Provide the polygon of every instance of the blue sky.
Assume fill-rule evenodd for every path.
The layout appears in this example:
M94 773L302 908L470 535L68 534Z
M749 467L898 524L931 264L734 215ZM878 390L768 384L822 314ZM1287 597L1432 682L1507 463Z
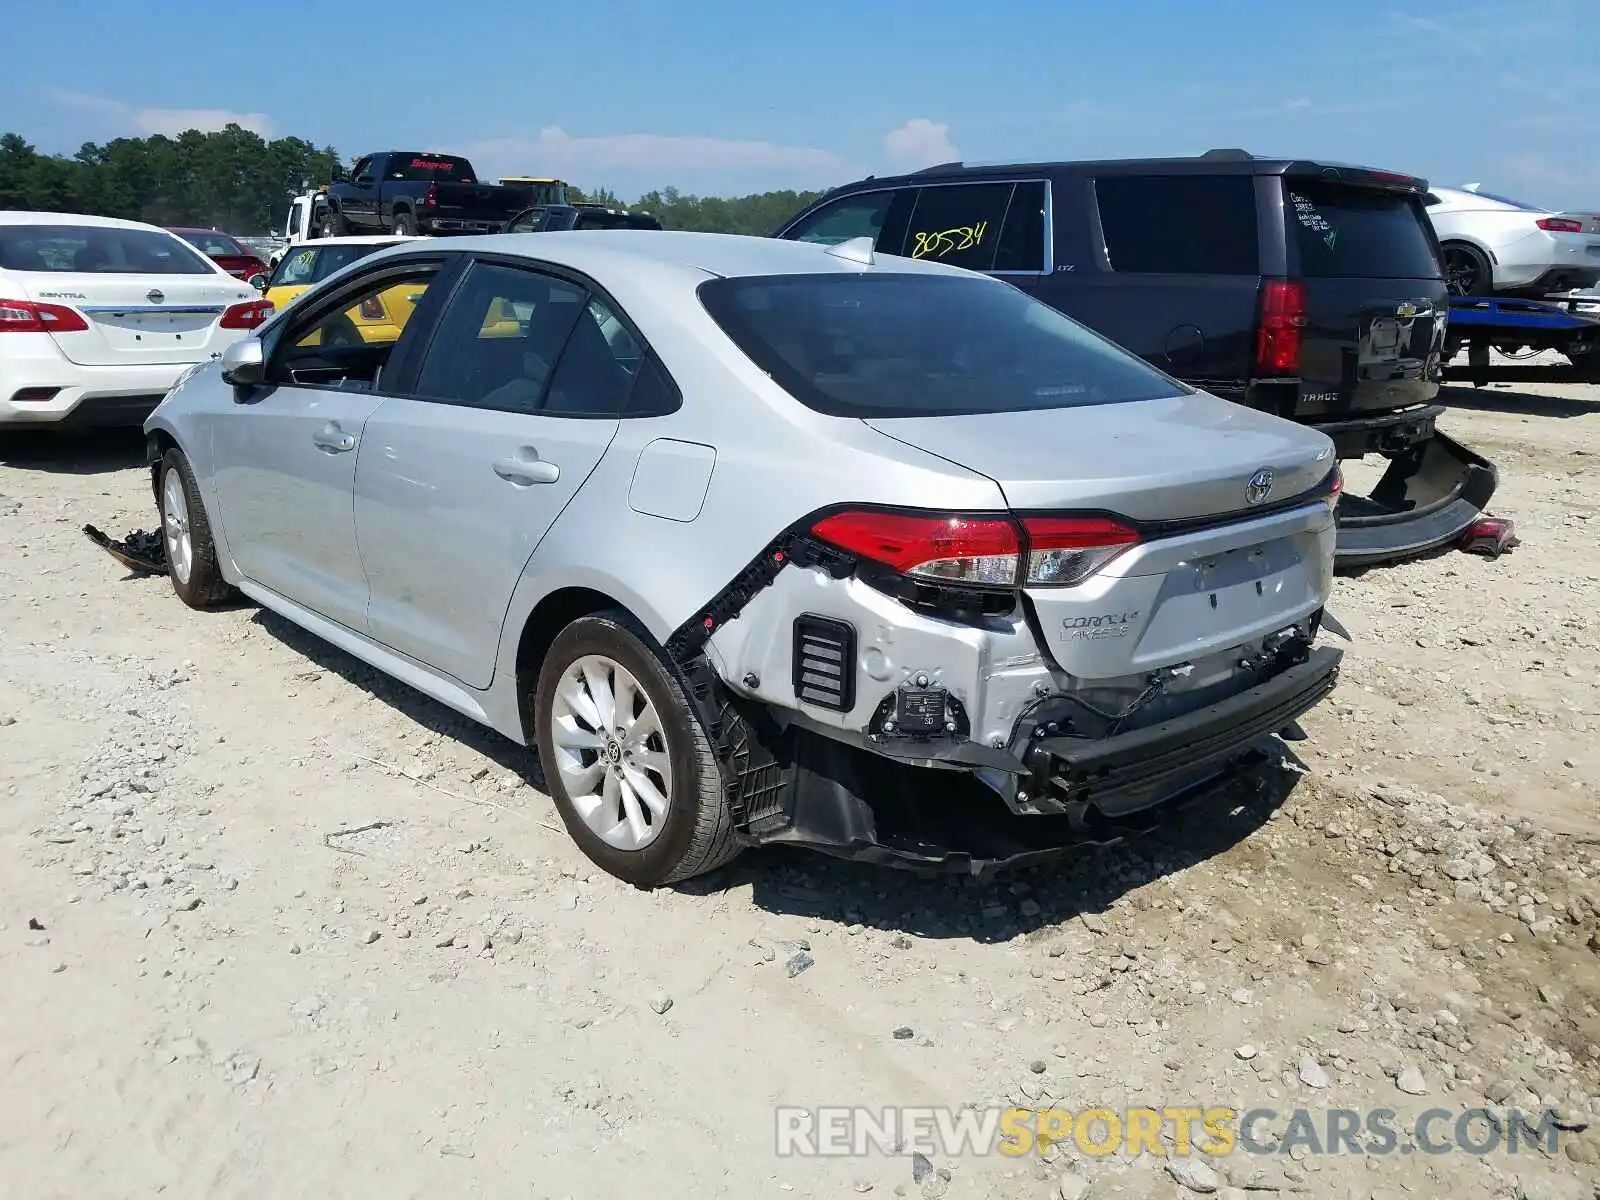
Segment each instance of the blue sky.
M392 0L230 5L182 0L6 0L0 123L47 151L72 153L84 141L238 122L270 135L295 134L353 155L375 149L424 148L469 154L483 174L548 173L631 197L656 186L709 195L819 185L940 160L1180 155L1219 146L1349 161L1420 173L1444 185L1470 182L1555 207L1600 208L1600 5L1593 0L1442 0L1404 5L1178 0L1022 0L986 5L969 0L679 0L651 5L624 0Z

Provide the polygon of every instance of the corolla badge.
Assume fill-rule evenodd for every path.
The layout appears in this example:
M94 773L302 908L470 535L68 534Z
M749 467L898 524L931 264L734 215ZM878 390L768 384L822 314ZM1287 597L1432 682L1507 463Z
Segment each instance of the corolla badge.
M1248 505L1254 506L1263 503L1271 493L1274 482L1274 476L1271 468L1261 468L1250 477L1245 486L1245 497Z

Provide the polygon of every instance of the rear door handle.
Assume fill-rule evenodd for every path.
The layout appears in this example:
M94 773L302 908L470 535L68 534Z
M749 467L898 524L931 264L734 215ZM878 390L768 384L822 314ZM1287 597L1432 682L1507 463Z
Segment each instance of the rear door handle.
M530 446L519 447L517 455L496 461L492 468L498 476L518 486L528 486L536 484L551 484L559 479L560 472L556 464L540 459L536 449Z
M340 453L352 451L358 442L355 435L342 431L336 422L330 422L313 434L313 443L328 453Z

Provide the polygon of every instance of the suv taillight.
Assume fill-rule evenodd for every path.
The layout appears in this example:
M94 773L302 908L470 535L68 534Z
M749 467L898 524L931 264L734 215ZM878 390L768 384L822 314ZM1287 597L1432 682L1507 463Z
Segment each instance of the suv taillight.
M1535 222L1538 228L1547 232L1568 233L1582 233L1584 228L1583 222L1579 220L1552 217L1540 219Z
M89 327L84 318L75 310L66 306L15 299L0 299L0 333L11 332L55 333L86 331Z
M1001 588L1032 586L1074 586L1090 576L1141 540L1138 533L1114 520L1096 516L1036 516L1024 517L848 510L825 517L814 525L812 532L823 541L922 582Z
M1306 321L1305 287L1302 282L1294 280L1269 280L1262 284L1256 358L1256 370L1261 375L1291 376L1300 371L1303 331Z

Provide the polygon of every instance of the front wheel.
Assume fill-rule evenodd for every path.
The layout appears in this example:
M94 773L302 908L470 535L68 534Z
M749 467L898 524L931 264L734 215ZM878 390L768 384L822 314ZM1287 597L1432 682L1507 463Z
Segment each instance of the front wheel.
M212 607L228 598L232 589L222 578L207 515L191 468L184 454L175 447L166 452L160 467L159 507L169 577L175 592L186 605L199 609Z
M725 798L722 769L676 675L639 626L626 613L610 612L581 618L559 632L541 666L533 705L537 745L547 784L569 834L588 857L607 872L639 887L654 887L706 873L730 861L741 850Z

